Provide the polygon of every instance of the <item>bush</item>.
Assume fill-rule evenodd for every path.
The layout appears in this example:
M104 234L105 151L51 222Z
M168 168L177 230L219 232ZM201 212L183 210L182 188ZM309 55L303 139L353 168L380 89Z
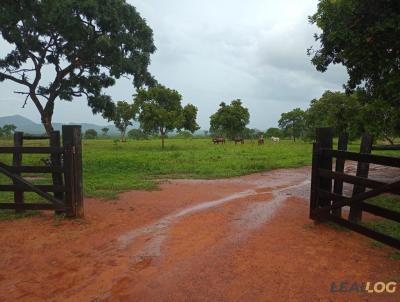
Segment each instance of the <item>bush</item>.
M98 135L97 131L93 129L89 129L85 131L84 138L87 139L96 139Z
M140 129L133 129L129 131L127 135L128 135L128 137L132 139L139 140L148 139L148 137L146 133L145 133Z

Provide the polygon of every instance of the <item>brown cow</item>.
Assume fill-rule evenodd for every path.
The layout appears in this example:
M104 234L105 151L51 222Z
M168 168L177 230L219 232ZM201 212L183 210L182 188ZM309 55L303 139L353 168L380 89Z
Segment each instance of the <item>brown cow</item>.
M216 137L212 139L212 142L215 144L220 144L218 143L225 144L225 138L223 137Z
M239 137L237 137L233 139L235 143L235 145L240 142L242 144L244 144L244 139Z
M258 145L263 145L265 142L264 138L265 137L261 136L260 137L258 140Z

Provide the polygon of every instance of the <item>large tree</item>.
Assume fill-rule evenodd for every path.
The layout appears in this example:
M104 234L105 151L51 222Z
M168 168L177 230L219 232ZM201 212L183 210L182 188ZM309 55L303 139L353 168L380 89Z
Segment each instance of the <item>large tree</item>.
M159 85L146 89L139 89L134 102L135 107L139 110L138 120L139 120L141 128L147 133L155 132L160 134L162 143L162 148L164 148L164 138L167 133L175 129L185 129L193 133L195 131L199 129L199 127L196 122L197 112L197 108L190 104L183 107L181 103L182 97L177 91L165 87L161 85Z
M371 102L375 99L385 100L396 106L400 105L400 25L400 2L396 0L377 1L373 0L319 0L317 13L310 17L310 22L317 25L322 31L314 36L320 44L320 49L310 49L308 54L313 55L312 62L318 70L324 72L330 64L343 64L348 70L349 78L346 86L348 93L358 88L364 89Z
M237 99L232 101L230 105L228 105L224 102L220 102L220 107L217 112L210 116L210 130L213 134L222 135L226 135L227 137L232 139L239 135L243 135L247 124L248 124L250 119L250 115L248 109L243 106L241 100Z
M325 91L319 99L315 99L311 101L310 106L306 111L305 117L306 135L311 138L314 138L315 134L315 128L322 127L330 127L334 129L335 136L345 132L349 133L351 137L356 137L360 135L362 131L362 123L360 113L362 106L356 94L352 95L347 95L342 92Z
M295 142L297 138L302 136L304 131L305 117L305 112L299 108L296 108L291 111L284 113L281 114L281 117L279 121L278 120L279 127L292 137Z
M52 116L57 100L72 101L74 97L85 96L94 113L101 113L106 117L111 117L114 106L110 97L102 92L102 88L111 87L120 76L133 76L133 83L137 87L156 83L147 69L150 62L150 56L155 50L152 31L134 7L121 0L103 0L99 1L87 0L2 0L0 7L0 31L4 40L12 46L12 50L0 60L0 82L7 80L15 82L21 86L19 93L26 96L24 106L29 99L35 104L41 116L41 120L47 133L52 132Z

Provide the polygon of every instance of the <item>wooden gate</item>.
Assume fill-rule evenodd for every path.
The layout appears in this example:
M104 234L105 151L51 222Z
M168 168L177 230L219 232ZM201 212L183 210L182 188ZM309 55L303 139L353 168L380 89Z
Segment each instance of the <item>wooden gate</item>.
M81 147L81 127L77 126L68 125L62 127L62 144L59 130L52 132L50 136L25 136L23 132L14 132L14 146L10 147L0 147L0 154L12 154L13 158L10 166L0 160L0 173L12 180L12 184L0 184L0 192L14 192L14 202L4 203L0 203L0 209L14 209L18 212L22 212L26 210L54 210L58 213L64 213L69 217L83 217L84 213L83 208L82 156ZM21 173L51 173L52 185L42 185L34 184L25 177ZM44 164L39 166L22 165L24 154L43 154L49 157L43 160ZM48 202L46 203L38 203L26 202L24 196L24 192L34 192ZM39 140L49 140L49 147L23 147L24 140Z
M331 221L393 247L400 249L400 240L374 230L360 223L362 218L362 213L367 212L380 217L400 223L400 213L375 205L365 202L365 200L379 195L385 193L400 194L400 175L391 182L384 182L375 180L368 178L369 164L374 164L400 168L400 158L369 154L372 149L380 149L372 146L372 139L369 135L364 135L359 153L347 151L347 135L342 135L339 137L338 150L333 150L333 132L331 128L319 128L316 132L316 142L313 146L312 171L310 202L310 218L317 221ZM358 162L356 175L352 175L344 173L344 165L346 160L354 161ZM345 196L343 193L343 183L348 183L353 184L353 192L352 196ZM348 219L343 218L342 208L345 206L350 206L350 210ZM333 162L333 158L336 158L335 171L332 170Z

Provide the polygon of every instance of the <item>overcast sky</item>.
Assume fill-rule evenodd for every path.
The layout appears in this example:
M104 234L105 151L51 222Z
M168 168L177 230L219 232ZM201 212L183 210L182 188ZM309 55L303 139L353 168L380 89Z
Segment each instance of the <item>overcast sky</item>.
M317 0L251 0L247 1L231 0L205 0L201 1L189 0L128 0L146 20L154 32L154 38L157 50L153 56L150 70L161 84L179 91L183 96L183 103L194 103L198 108L198 122L203 129L209 129L209 116L216 111L220 102L229 102L234 99L240 98L249 110L251 117L250 126L263 130L276 125L281 113L297 107L305 109L312 98L317 98L326 90L342 90L342 84L346 82L347 74L342 66L333 66L325 73L318 73L310 63L310 59L306 54L307 48L314 44L313 33L318 30L308 23L307 17L316 11ZM31 102L22 110L23 97L12 93L19 87L11 83L3 82L0 86L0 116L20 114L40 123L39 115ZM54 122L90 122L100 124L107 123L99 115L93 116L85 100L81 99L73 102L57 102L54 117ZM131 100L134 90L130 80L122 79L108 91L115 101L124 99ZM9 48L3 41L0 45L0 55L3 57Z

